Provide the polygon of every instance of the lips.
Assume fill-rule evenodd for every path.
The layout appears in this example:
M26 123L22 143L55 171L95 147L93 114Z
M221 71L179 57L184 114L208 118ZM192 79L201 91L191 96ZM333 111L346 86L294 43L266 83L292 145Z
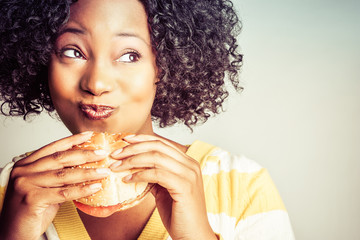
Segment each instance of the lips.
M105 105L89 104L80 104L80 109L85 116L86 117L91 120L99 120L109 118L112 114L114 112L115 108L110 106Z

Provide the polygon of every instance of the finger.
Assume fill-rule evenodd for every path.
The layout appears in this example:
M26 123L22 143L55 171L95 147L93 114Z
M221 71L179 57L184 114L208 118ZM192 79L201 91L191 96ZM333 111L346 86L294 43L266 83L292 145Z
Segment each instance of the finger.
M39 149L27 157L17 162L16 165L19 166L33 162L38 159L54 153L67 150L71 148L75 145L82 143L90 139L93 133L94 132L88 131L90 132L86 132L70 136L51 143Z
M95 183L93 184L85 185L71 186L56 188L45 188L40 191L35 195L34 196L32 200L35 204L41 202L47 204L56 204L74 200L89 196L99 191L102 187L101 183Z
M183 154L185 153L185 151L178 148L172 141L159 136L158 136L140 134L138 135L129 135L124 137L124 141L125 140L130 143L147 142L155 141L159 141L169 146L174 149Z
M194 194L193 190L195 185L190 178L184 178L183 176L174 174L170 172L160 169L156 169L145 169L141 171L136 172L123 178L123 181L127 183L136 182L144 182L155 183L167 189L170 194L175 201L174 195L181 193L182 194ZM197 180L192 180L195 181Z
M87 169L77 168L64 168L61 169L50 171L33 174L27 177L27 181L33 185L40 187L46 188L55 187L59 187L73 184L89 182L90 181L102 179L108 176L112 171L108 168Z
M60 169L80 165L87 163L99 161L107 157L109 153L103 150L85 150L72 150L57 152L39 159L34 162L29 163L20 167L24 170L21 173L26 174L44 171Z
M152 152L145 152L135 155L131 156L127 158L116 162L110 166L110 169L115 172L119 172L135 168L151 168L162 169L179 175L184 174L189 171L190 171L189 167L184 164L183 165L183 161L178 161L168 156L161 152L156 152L150 151Z
M163 142L172 147L176 148L176 146L169 141L165 139L158 136L150 135L141 134L137 135L129 135L124 137L124 141L125 140L130 143L144 142L147 141L154 141L158 140Z
M180 161L184 164L190 167L195 163L196 163L196 161L190 158L185 154L176 148L175 148L170 145L169 145L161 140L150 140L148 141L143 141L134 143L127 146L122 149L122 151L114 151L111 155L112 158L120 160L135 155L146 152L160 152L171 157ZM139 135L135 137L142 136L146 136L147 139L150 139L151 136L143 135Z

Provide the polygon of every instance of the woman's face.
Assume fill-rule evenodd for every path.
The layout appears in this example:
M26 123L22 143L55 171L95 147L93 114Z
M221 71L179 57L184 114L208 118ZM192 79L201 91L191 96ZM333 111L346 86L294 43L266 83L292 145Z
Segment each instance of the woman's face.
M49 84L52 101L60 117L71 132L76 133L88 130L114 132L126 132L152 134L151 109L156 92L157 72L154 53L152 51L146 13L142 4L137 0L109 0L105 1L89 0L80 0L71 6L71 12L69 22L61 29L55 45L55 52L52 56L49 68Z

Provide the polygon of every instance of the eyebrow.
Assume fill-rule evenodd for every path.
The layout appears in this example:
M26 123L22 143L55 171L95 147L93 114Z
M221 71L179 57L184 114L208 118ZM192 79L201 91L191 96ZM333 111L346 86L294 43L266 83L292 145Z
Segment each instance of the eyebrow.
M116 36L121 37L133 37L137 38L141 40L146 44L148 45L150 44L146 42L145 39L144 39L139 35L135 33L127 32L123 32L116 34Z
M79 35L84 35L86 34L86 30L84 29L73 27L65 27L62 29L60 29L58 36L60 36L66 33L71 33ZM131 38L132 37L137 38L144 42L144 43L148 45L150 44L146 42L144 38L143 38L139 35L135 33L129 32L122 32L115 34L115 36L120 37L127 37Z
M85 35L85 31L81 29L77 28L70 27L66 27L62 29L60 29L58 36L60 36L66 33L73 33L79 35Z

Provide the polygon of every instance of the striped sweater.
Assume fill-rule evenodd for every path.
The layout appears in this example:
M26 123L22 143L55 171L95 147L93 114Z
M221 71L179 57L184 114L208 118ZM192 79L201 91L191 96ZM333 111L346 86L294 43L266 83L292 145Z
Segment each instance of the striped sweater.
M214 232L218 234L220 239L229 240L235 239L240 240L256 240L269 239L290 240L295 239L293 233L289 218L283 203L267 171L255 162L243 156L234 156L223 150L200 141L195 141L188 149L187 154L198 161L201 165L205 192L206 204L209 222ZM61 207L53 222L40 239L57 240L80 240L90 239L72 202L66 202ZM138 239L143 240L171 240L161 221L158 211L156 208ZM0 212L2 205L8 180L13 164L9 162L1 172L0 177Z

